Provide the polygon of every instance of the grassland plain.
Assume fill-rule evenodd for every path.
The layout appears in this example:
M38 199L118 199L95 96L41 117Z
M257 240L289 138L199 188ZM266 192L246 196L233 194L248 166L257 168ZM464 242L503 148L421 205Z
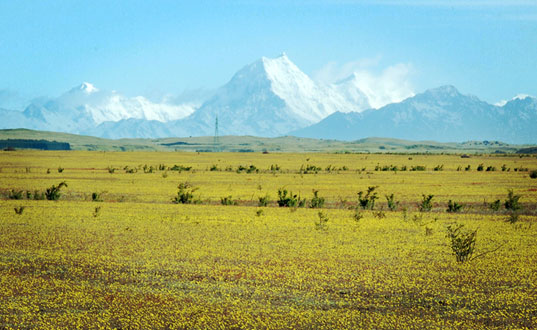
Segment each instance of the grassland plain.
M0 317L0 328L241 328L510 329L535 329L537 322L537 180L529 178L529 171L537 168L535 157L430 155L205 153L15 151L0 153ZM459 264L452 253L446 227L453 224L462 224L466 230L478 230L473 260ZM277 207L277 191L282 187L310 201L315 188L326 201L323 209ZM361 219L356 220L357 193L375 185L379 197L373 210L360 210ZM26 192L42 191L65 180L66 184L58 201L28 199ZM186 182L198 188L193 195L201 204L173 204L180 183ZM503 208L508 189L521 196L518 222L509 224L510 213ZM417 211L424 193L434 195L431 212ZM389 211L384 195L392 194L399 203L397 211ZM463 204L462 212L446 213L448 200ZM319 210L329 220L322 229L317 226ZM221 199L230 195L236 206L221 206ZM268 207L258 207L259 197L269 196ZM493 212L489 204L500 199L502 209Z

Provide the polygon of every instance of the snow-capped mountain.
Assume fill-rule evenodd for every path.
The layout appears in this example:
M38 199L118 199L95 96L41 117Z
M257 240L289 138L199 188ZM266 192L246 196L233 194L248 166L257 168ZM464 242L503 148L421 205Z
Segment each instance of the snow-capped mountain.
M336 113L309 127L290 133L295 136L347 140L354 140L367 137L386 137L413 140L433 140L441 142L459 142L471 140L499 140L512 143L535 143L537 139L537 99L529 97L513 99L501 107L489 104L472 95L462 95L454 86L445 86L429 90L401 102L387 105L377 110L369 110L359 113Z
M495 105L488 104L474 96L461 94L454 86L445 86L428 90L399 102L380 107L386 99L402 99L388 90L388 95L375 95L375 84L364 86L365 80L354 74L334 84L328 85L313 81L284 55L274 58L262 58L242 68L224 85L215 91L204 102L192 103L163 102L154 103L143 97L126 97L114 91L101 90L89 83L84 83L56 98L35 100L22 111L0 110L0 128L25 128L84 134L110 138L151 138L213 135L215 131L215 122L218 117L219 135L251 135L269 137L291 134L304 137L352 140L367 137L385 137L415 140L434 140L442 142L476 140L500 140L513 143L537 143L537 99L521 94L511 100ZM375 104L379 106L379 110L371 109Z
M180 126L187 129L191 135L211 135L214 131L215 120L218 115L220 130L221 134L244 135L275 136L285 134L292 130L304 127L317 122L336 111L359 111L369 107L366 97L358 91L354 91L354 99L348 98L340 92L336 86L324 85L315 82L298 68L286 55L282 55L273 59L264 57L238 71L228 83L221 88L193 114L181 122Z
M0 115L7 119L2 121L2 128L11 128L20 127L58 131L73 133L91 133L100 124L107 122L115 122L126 119L152 120L162 122L166 122L183 118L195 111L195 104L184 104L178 105L162 103L154 103L141 96L129 98L114 91L100 90L91 84L85 82L56 98L35 100L21 113L3 111Z

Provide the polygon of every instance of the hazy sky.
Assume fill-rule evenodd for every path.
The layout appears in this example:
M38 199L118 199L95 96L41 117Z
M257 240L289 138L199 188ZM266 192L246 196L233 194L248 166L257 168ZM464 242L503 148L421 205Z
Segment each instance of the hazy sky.
M263 56L274 57L284 51L296 65L313 78L329 82L340 79L354 71L381 86L409 85L416 92L450 83L466 94L473 94L489 102L510 98L519 93L537 95L537 1L441 1L362 1L358 0L306 1L105 1L22 1L0 0L0 96L10 94L26 97L57 95L86 80L103 89L116 90L128 95L144 95L153 98L199 88L215 88L227 82L237 70Z

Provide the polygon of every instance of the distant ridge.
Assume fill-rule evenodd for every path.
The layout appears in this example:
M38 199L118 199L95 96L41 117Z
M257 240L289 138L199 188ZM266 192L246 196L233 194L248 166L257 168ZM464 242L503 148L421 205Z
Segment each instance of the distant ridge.
M301 138L290 136L267 138L251 136L231 136L220 136L220 149L224 152L287 152L360 153L458 153L515 153L528 148L537 148L535 145L512 145L497 141L469 141L461 143L442 143L431 141L413 141L385 138L367 138L354 141L344 141ZM174 151L209 152L214 150L213 136L197 137L146 139L120 139L116 140L72 134L30 130L26 129L9 129L0 131L0 139L14 139L45 140L69 143L72 150L127 151Z

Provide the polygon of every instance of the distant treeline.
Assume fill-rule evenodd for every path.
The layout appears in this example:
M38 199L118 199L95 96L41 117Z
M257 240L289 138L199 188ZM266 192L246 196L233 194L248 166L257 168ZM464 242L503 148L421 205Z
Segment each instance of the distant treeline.
M8 139L6 140L0 140L0 148L4 150L21 149L29 149L52 150L71 150L69 143L44 140L17 139Z

